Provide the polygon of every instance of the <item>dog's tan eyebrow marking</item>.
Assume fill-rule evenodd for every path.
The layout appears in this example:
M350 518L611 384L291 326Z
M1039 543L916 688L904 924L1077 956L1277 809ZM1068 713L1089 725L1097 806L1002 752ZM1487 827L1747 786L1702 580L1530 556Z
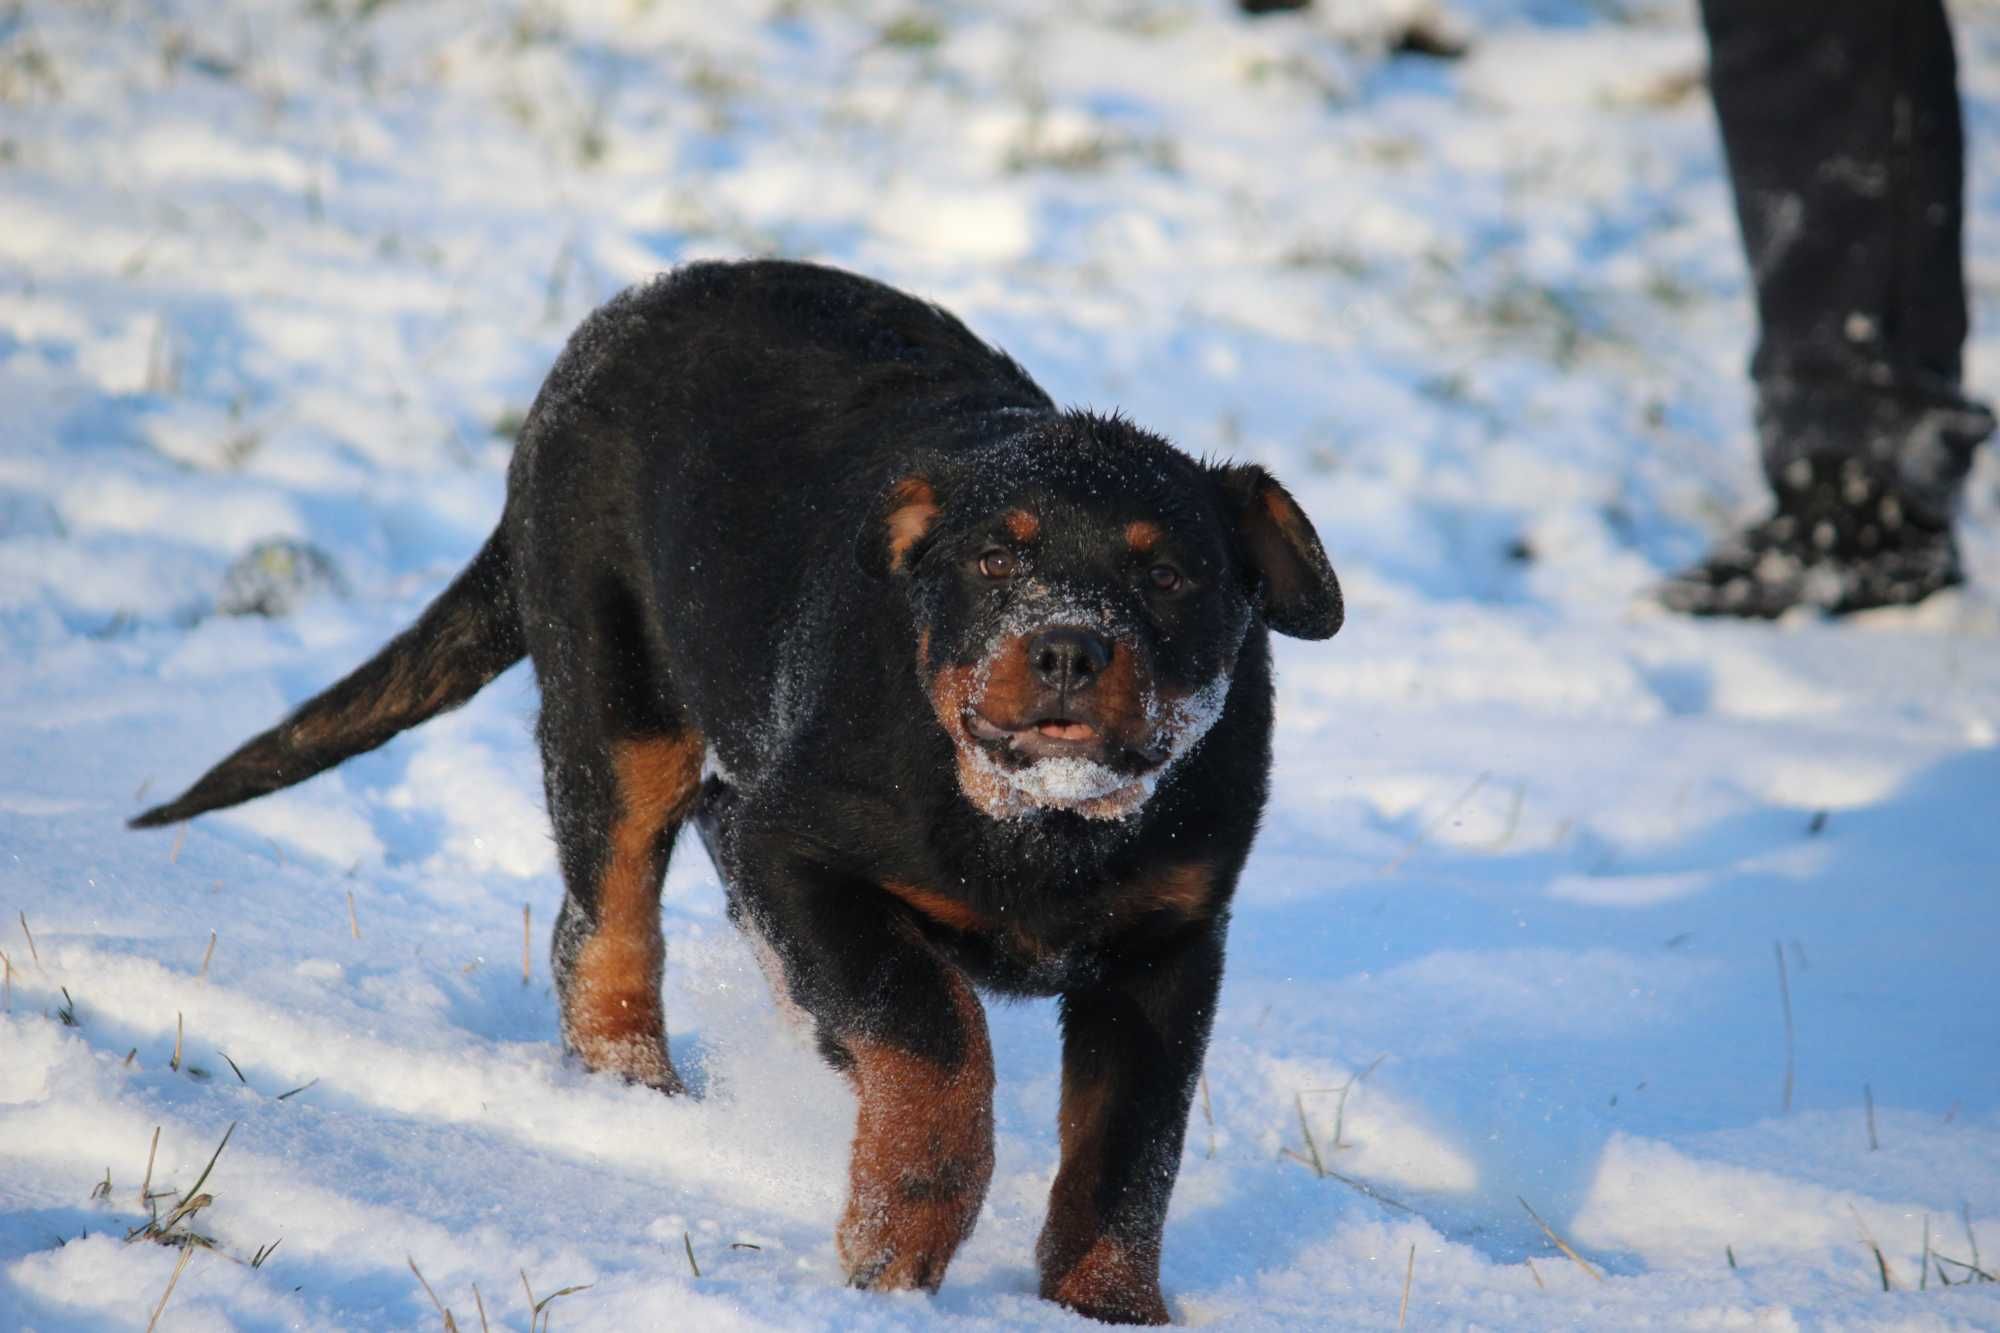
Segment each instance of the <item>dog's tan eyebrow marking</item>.
M1164 539L1165 534L1159 525L1148 520L1134 520L1126 525L1124 535L1129 548L1136 553L1148 553L1158 546Z
M1016 508L1008 511L1002 516L1002 525L1015 541L1025 543L1033 541L1039 535L1040 525L1038 517L1025 509Z

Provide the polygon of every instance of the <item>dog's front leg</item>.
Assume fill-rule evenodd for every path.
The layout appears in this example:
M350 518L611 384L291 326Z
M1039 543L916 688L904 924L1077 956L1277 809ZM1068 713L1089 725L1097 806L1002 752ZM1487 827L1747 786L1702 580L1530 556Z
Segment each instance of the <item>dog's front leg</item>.
M1037 1250L1042 1296L1106 1322L1162 1324L1169 1320L1159 1281L1162 1230L1182 1151L1192 1092L1200 1073L1222 971L1223 925L1210 921L1165 951L1123 958L1096 984L1062 996L1064 1047L1060 1118L1061 1162Z
M850 1193L837 1230L838 1251L851 1286L875 1289L935 1289L976 1219L993 1170L993 1062L982 1005L963 973L923 942L900 903L867 883L835 882L807 872L744 887L748 921L777 956L775 983L813 1019L821 1052L853 1083L859 1104L850 1168Z

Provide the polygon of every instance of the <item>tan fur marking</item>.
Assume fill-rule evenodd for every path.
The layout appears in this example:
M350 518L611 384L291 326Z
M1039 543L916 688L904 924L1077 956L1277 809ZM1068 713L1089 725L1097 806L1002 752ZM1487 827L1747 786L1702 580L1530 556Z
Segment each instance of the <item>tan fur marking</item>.
M622 742L614 746L612 759L620 811L610 831L608 853L597 895L596 930L582 942L570 966L563 998L562 1024L567 1043L591 1070L616 1073L668 1092L682 1089L667 1052L661 989L665 950L658 911L665 840L683 817L698 791L703 748L700 736L689 735Z
M1082 1079L1075 1068L1064 1068L1058 1119L1060 1151L1060 1168L1051 1190L1049 1210L1036 1252L1044 1273L1066 1273L1089 1247L1098 1230L1095 1196L1101 1177L1103 1137L1110 1090L1109 1081L1101 1078Z
M1207 862L1190 862L1166 867L1158 872L1123 885L1114 905L1114 914L1123 921L1154 912L1167 912L1190 920L1206 917L1212 913L1215 886L1214 867Z
M1033 541L1039 535L1040 523L1037 516L1025 510L1014 509L1006 512L1002 517L1002 524L1011 537L1017 542L1026 543Z
M1145 715L1145 698L1151 683L1141 671L1137 654L1129 642L1121 640L1116 643L1109 663L1092 688L1101 727L1108 734L1128 743L1143 739L1149 730Z
M882 888L931 920L960 931L975 932L987 930L991 925L983 916L965 904L946 895L902 881L883 880Z
M897 483L890 493L890 506L886 520L889 537L890 568L900 570L909 551L927 532L941 511L934 491L927 481L919 477L908 477Z
M1125 527L1125 538L1130 549L1136 553L1150 552L1164 540L1164 532L1157 524L1146 520L1134 520Z
M1315 541L1310 525L1289 495L1275 480L1266 478L1260 487L1257 498L1268 519L1268 524L1252 518L1246 525L1245 534L1255 563L1263 574L1272 593L1282 602L1300 595L1300 585L1306 576L1303 553L1311 549Z
M1312 526L1294 500L1276 481L1270 481L1263 490L1261 498L1268 514L1290 542L1299 547L1306 547L1314 540Z
M954 745L960 786L967 799L977 808L995 818L1004 817L1009 810L1009 794L1003 782L971 759L969 751L972 743L964 732L963 715L972 704L977 681L977 668L948 665L937 670L929 691L937 718Z
M950 995L965 1043L959 1064L947 1068L887 1044L848 1039L859 1106L850 1171L850 1193L837 1233L837 1247L851 1283L875 1289L937 1289L955 1251L972 1229L993 1170L993 1067L983 1008L962 975L949 970Z

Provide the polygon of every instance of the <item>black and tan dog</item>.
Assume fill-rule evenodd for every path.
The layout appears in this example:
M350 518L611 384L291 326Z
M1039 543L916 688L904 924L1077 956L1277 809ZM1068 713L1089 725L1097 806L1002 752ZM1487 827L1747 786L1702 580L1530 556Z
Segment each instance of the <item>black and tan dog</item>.
M1161 1323L1160 1237L1221 976L1228 903L1266 801L1273 710L1268 631L1322 639L1342 623L1340 590L1312 527L1279 484L1255 466L1204 466L1123 420L1058 410L1024 372L939 309L862 278L806 264L696 264L618 297L584 322L527 417L497 532L411 630L135 826L173 822L292 785L466 700L525 653L538 673L546 790L567 891L553 942L564 1041L588 1067L677 1092L662 1013L661 882L678 828L692 817L779 992L811 1017L823 1055L855 1085L860 1108L838 1250L855 1286L934 1289L974 1222L992 1171L994 1073L978 986L1007 995L1059 995L1064 1039L1059 1168L1038 1250L1043 1295L1105 1320Z

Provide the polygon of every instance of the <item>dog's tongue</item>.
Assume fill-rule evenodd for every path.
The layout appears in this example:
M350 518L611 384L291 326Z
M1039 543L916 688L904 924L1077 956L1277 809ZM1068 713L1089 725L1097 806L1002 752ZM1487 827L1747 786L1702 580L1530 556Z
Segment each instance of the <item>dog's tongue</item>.
M1091 739L1095 733L1093 728L1088 724L1077 722L1047 721L1037 724L1036 730L1045 737L1068 741L1081 741Z

